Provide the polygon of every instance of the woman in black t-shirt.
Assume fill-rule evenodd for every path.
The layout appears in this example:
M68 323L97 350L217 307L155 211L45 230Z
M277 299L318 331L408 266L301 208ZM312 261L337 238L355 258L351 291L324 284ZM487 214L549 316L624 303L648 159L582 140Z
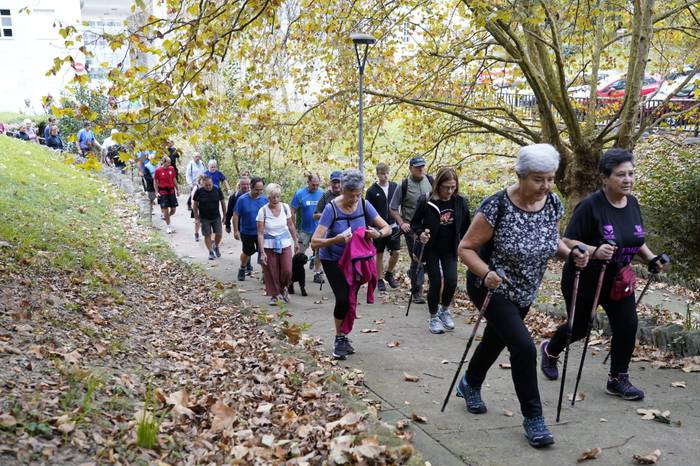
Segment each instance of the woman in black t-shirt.
M438 334L454 329L454 323L449 308L457 288L457 247L461 238L465 234L470 222L469 208L467 200L458 194L458 176L452 167L442 167L437 172L430 195L422 195L418 200L416 210L411 222L412 229L424 245L423 259L430 282L430 286L427 297L430 315L428 326L430 333Z
M657 258L644 243L646 235L638 202L631 192L634 182L633 154L628 150L615 148L607 151L600 160L599 169L603 179L603 188L586 197L575 209L563 239L569 247L579 244L588 249L593 260L589 266L581 272L571 341L577 341L586 335L597 285L603 262L608 262L603 281L599 302L607 313L613 334L611 344L611 368L606 389L607 393L628 400L643 400L644 393L629 382L628 367L634 348L637 329L637 316L634 292L634 286L622 287L624 296L610 296L616 277L634 273L628 267L635 255L656 270L662 266L657 263ZM543 342L540 347L542 355L541 369L547 378L555 381L558 377L557 360L566 343L567 324L562 324L549 342ZM569 261L564 268L561 284L567 308L571 308L572 286L575 269Z

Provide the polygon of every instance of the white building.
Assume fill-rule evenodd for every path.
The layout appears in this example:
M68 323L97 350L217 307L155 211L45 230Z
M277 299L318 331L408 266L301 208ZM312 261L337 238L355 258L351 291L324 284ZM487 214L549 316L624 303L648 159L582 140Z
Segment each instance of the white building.
M64 40L58 33L59 27L72 25L83 32L85 46L95 54L85 63L80 63L76 69L87 68L87 72L97 80L104 75L98 64L106 62L113 65L119 62L123 56L111 50L105 42L96 38L94 33L108 32L115 33L125 29L124 20L131 15L130 6L133 0L32 0L0 0L0 56L5 67L0 75L0 111L16 112L23 109L25 99L29 99L33 113L42 113L42 97L50 94L55 98L59 97L63 88L70 83L76 71L66 66L55 76L46 76L46 71L52 67L54 57L66 56ZM28 11L22 9L29 6Z

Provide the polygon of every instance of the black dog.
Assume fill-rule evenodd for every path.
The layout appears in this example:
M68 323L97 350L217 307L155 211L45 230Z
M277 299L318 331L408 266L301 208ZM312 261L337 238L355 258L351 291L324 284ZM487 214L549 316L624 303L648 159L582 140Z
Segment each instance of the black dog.
M298 282L301 292L301 296L307 296L307 293L305 289L305 265L308 261L307 256L303 253L298 253L293 256L292 263L292 281L288 287L289 294L295 294L294 287L294 282Z

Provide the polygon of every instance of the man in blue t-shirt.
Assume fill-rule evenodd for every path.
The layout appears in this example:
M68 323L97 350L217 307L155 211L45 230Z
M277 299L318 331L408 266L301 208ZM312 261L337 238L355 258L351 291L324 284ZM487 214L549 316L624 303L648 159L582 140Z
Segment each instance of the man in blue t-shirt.
M264 179L257 177L253 177L250 183L251 189L249 193L244 194L237 200L232 221L235 239L242 241L242 252L240 256L240 267L238 273L238 281L245 281L246 268L252 255L258 252L257 241L257 221L256 219L259 209L268 202L267 198L263 195L264 185Z
M309 174L307 178L307 186L298 190L295 194L290 204L294 223L297 224L297 212L301 211L301 227L298 232L299 238L300 252L306 253L309 246L311 238L318 224L318 220L313 217L318 203L323 194L319 188L320 184L320 179L318 175L313 174ZM317 256L313 267L315 273L320 273L321 269L320 259Z
M85 156L89 152L93 149L94 145L100 147L95 138L94 134L92 130L92 126L90 122L85 122L83 128L78 132L77 137L79 148L81 152L81 155Z

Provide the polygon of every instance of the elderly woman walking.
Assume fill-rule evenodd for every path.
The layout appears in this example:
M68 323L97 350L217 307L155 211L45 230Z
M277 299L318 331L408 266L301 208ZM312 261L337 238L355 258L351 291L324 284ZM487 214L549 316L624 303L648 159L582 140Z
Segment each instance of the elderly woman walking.
M276 306L278 301L289 302L287 290L292 278L292 257L298 246L298 239L289 205L281 202L281 186L271 182L266 188L268 202L259 209L256 219L257 223L257 235L259 255L259 259L262 264L263 269L266 293L270 298L270 306Z
M480 390L488 371L505 347L509 349L513 380L524 418L523 425L527 441L534 447L542 447L554 443L554 439L545 424L537 381L537 350L523 320L535 298L550 257L556 254L562 258L569 258L572 250L559 238L558 225L564 211L561 201L551 190L559 163L559 153L549 144L536 144L524 147L519 151L515 167L518 182L484 200L480 206L470 227L459 246L460 259L468 266L467 288L469 296L477 307L481 307L488 292L492 291L491 299L485 311L486 325L483 336L458 387L458 396L464 397L469 412L478 414L487 412L486 406L481 397ZM584 267L588 259L588 254L576 251L572 258L578 267ZM503 270L507 279L502 279L494 270Z
M430 316L428 320L428 330L434 334L440 334L454 329L454 324L449 308L457 287L457 251L460 240L464 235L470 223L469 202L459 194L459 183L456 171L451 167L442 167L437 172L431 193L419 197L415 213L411 221L411 226L425 249L423 256L430 283L428 294L428 305Z
M391 229L369 202L362 198L364 190L364 175L357 170L349 169L341 174L341 194L326 205L311 240L311 248L320 250L320 257L322 265L335 297L334 317L335 323L335 338L332 356L337 359L344 359L355 351L346 335L341 328L351 308L351 302L356 302L357 287L354 290L355 296L351 296L351 287L339 262L352 239L354 231L365 227L365 238L372 240L391 235ZM379 229L372 228L372 224Z
M607 151L600 160L599 169L603 182L603 187L583 200L574 210L563 239L570 248L579 245L587 248L593 260L590 267L581 272L571 342L585 337L595 294L603 263L607 263L599 301L607 315L612 329L611 352L611 368L606 387L606 393L628 400L643 400L644 392L629 382L628 368L634 349L638 323L633 284L626 277L634 276L630 264L636 254L654 273L667 268L669 264L659 264L659 258L645 244L645 231L638 202L631 193L634 182L633 154L625 149L614 148ZM541 343L542 358L541 368L546 377L551 380L557 379L559 375L557 365L558 357L566 343L567 325L562 325L557 329L551 341ZM561 288L569 310L574 297L571 293L575 270L567 263L562 274ZM616 296L614 284L617 280L622 283L624 292Z

